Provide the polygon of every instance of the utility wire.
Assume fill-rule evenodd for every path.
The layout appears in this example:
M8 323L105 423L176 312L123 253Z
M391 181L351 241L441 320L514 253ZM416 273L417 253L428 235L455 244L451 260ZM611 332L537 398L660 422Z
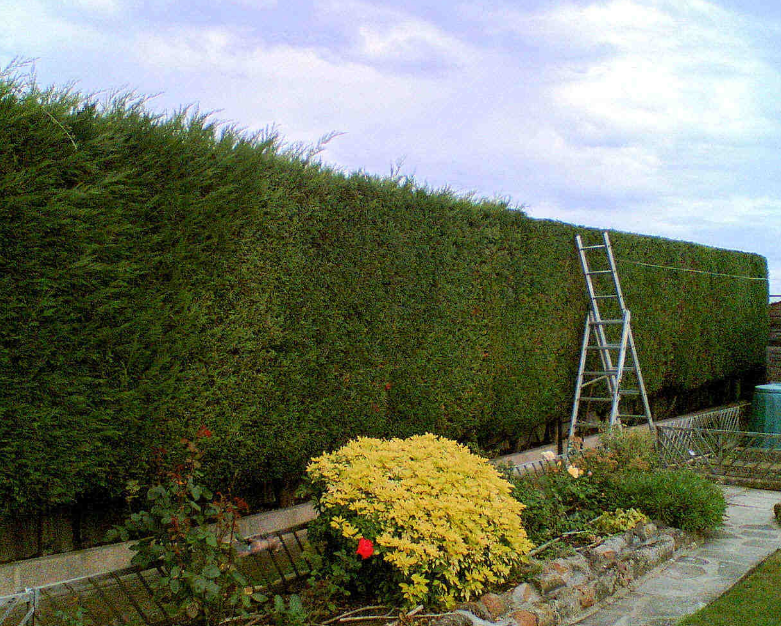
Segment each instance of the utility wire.
M623 262L648 267L675 271L679 271L725 277L768 282L769 279L764 277L754 277L742 275L736 275L711 272L700 270L670 266L666 266L628 260L624 259L619 259Z

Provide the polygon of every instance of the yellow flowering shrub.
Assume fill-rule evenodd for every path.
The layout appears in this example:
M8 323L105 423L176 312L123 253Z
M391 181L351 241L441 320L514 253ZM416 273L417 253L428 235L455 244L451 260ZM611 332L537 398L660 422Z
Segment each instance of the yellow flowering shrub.
M313 459L306 470L314 492L314 502L320 514L311 527L313 537L325 541L327 554L343 573L346 567L353 567L352 581L361 587L403 597L407 604L429 603L451 606L458 600L468 600L483 592L488 584L502 582L512 569L532 547L521 523L522 504L510 496L511 487L488 462L458 443L430 434L401 439L357 438L338 450Z

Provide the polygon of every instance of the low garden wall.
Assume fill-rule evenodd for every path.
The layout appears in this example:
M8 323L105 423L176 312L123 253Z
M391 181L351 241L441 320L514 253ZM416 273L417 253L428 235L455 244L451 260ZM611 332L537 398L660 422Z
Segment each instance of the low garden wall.
M659 527L651 522L637 526L633 530L609 538L595 546L581 549L573 556L546 561L531 561L527 581L500 594L490 593L483 595L479 601L464 605L459 609L438 619L435 626L464 626L475 623L477 619L517 626L558 626L586 612L598 602L625 589L635 580L671 558L677 550L690 546L695 542L694 536L675 528Z

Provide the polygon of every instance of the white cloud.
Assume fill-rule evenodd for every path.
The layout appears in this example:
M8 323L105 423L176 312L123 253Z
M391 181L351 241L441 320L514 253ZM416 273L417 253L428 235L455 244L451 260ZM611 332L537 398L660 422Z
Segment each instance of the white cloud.
M121 12L125 3L120 0L69 0L63 4L72 6L80 10L86 11L88 14L109 15L115 15Z
M107 38L93 26L86 24L74 17L63 15L60 6L51 7L48 3L31 0L23 3L12 0L0 1L0 49L9 51L13 54L29 57L36 56L56 48L63 48L76 44L80 47L99 45L107 42Z
M383 27L371 25L361 25L358 29L360 40L358 52L372 59L383 59L400 60L405 62L428 61L434 56L461 63L468 61L464 45L454 38L446 35L440 30L424 22L416 20L406 20Z
M491 27L505 29L545 42L552 54L561 56L557 82L550 90L552 103L572 134L591 142L605 133L651 145L681 138L689 140L745 143L781 130L777 121L778 106L767 111L762 101L781 96L781 78L776 68L767 63L751 41L751 24L711 3L698 0L643 2L636 0L612 0L580 6L565 4L531 16L515 12L491 17ZM581 51L573 61L572 49Z
M278 0L218 0L218 4L225 4L245 7L250 9L257 10L268 9L277 7L279 3Z
M426 72L431 66L458 67L478 62L481 55L480 49L450 34L436 24L416 17L409 13L381 5L355 0L331 0L320 5L318 9L325 18L337 21L353 44L353 49L346 51L355 58L368 63L387 63L401 65L419 72Z
M269 46L252 40L241 31L215 28L202 28L143 35L136 43L137 62L157 68L161 72L175 76L177 81L204 80L211 82L214 96L206 108L222 101L230 118L239 119L256 127L278 122L287 138L294 140L311 140L330 130L363 133L376 133L383 121L394 127L413 121L447 95L451 87L436 79L388 74L363 63L341 59L327 50L286 45ZM231 94L241 94L232 102Z

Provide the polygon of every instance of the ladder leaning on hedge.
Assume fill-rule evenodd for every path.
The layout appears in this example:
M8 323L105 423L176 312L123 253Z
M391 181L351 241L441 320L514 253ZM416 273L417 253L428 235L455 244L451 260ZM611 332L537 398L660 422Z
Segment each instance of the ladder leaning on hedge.
M631 327L631 315L625 304L608 233L602 232L603 243L596 245L584 245L580 235L576 235L576 244L585 279L589 301L589 309L586 319L570 425L568 447L575 436L589 428L610 428L623 421L644 418L653 430L653 422ZM621 398L630 396L640 400L642 414L620 413ZM603 407L602 416L590 411L591 402ZM586 419L579 421L579 417L585 406Z

